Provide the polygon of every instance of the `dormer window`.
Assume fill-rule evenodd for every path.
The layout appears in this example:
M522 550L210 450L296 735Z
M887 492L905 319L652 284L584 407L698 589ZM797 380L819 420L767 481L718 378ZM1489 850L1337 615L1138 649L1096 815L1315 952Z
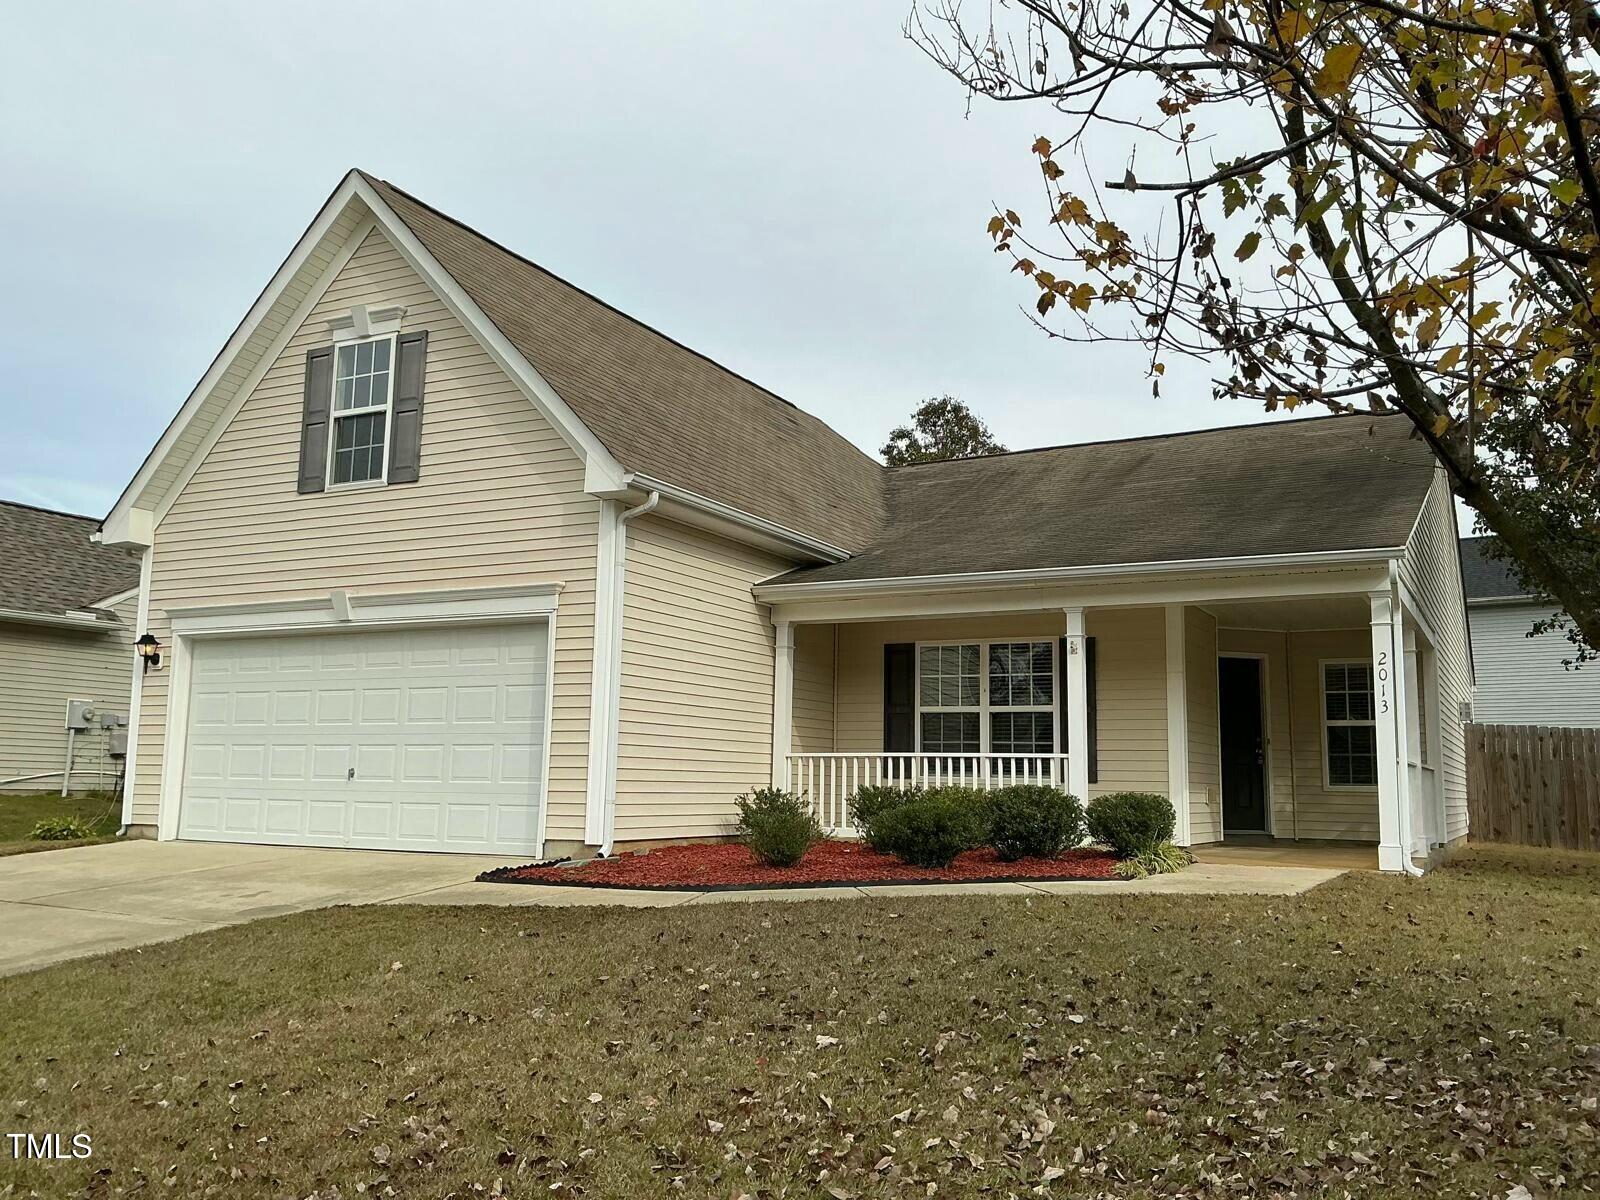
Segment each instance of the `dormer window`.
M329 440L329 479L332 486L368 482L383 482L387 475L387 449L393 393L393 338L389 336L337 345L333 389L333 435Z

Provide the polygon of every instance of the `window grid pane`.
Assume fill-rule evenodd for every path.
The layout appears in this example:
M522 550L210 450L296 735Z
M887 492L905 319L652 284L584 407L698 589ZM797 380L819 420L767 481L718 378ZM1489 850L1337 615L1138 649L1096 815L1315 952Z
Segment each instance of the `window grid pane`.
M980 733L979 714L974 713L925 713L921 715L921 747L923 752L954 754L959 753L978 753L980 749Z
M923 646L920 655L921 684L920 699L922 707L977 707L980 702L980 680L978 672L979 651L977 645Z
M991 752L998 754L1048 754L1054 751L1053 730L1053 714L1046 712L1009 712L991 714Z
M997 708L1049 706L1053 703L1055 677L1051 642L991 643L989 652L990 705Z
M386 413L377 412L336 418L333 466L333 483L359 482L382 478L384 473Z
M1329 785L1343 787L1371 787L1377 784L1377 748L1373 678L1371 666L1362 662L1324 665L1324 691Z
M341 346L337 353L334 400L335 411L340 412L387 405L389 389L390 344L386 340Z

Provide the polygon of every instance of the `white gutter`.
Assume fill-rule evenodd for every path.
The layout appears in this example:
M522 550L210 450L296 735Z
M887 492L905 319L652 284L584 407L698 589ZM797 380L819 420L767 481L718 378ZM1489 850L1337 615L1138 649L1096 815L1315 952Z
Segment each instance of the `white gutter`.
M1008 586L1046 585L1058 582L1133 576L1280 568L1353 566L1390 562L1404 547L1370 549L1107 564L913 576L884 577L873 579L757 583L752 591L758 600L769 602L791 599L863 597L882 594Z
M628 485L749 529L829 562L839 562L851 557L850 552L842 548L688 490L640 474L629 474L624 479Z
M88 614L78 614L67 612L57 615L20 610L0 609L0 621L73 629L95 629L111 631L121 628L120 623L103 620Z
M606 682L608 691L606 712L607 730L603 798L604 808L603 823L604 835L599 854L604 857L610 857L614 847L617 774L620 733L620 690L627 538L626 524L635 518L653 512L661 502L662 492L654 489L640 505L623 510L619 515L611 594L610 628L607 635L611 645L610 668Z

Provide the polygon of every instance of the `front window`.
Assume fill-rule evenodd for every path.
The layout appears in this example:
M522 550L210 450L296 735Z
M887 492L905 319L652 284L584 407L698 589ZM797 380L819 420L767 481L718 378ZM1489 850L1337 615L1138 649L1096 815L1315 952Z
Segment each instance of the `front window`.
M1325 745L1327 762L1327 782L1330 787L1375 787L1377 783L1377 744L1372 666L1368 662L1323 663Z
M383 480L386 475L387 436L392 395L392 337L340 345L336 354L333 405L333 436L330 440L330 478L333 485Z
M940 754L972 754L985 753L1029 755L1054 753L1056 742L1056 644L1054 640L926 645L919 647L918 723L919 751Z

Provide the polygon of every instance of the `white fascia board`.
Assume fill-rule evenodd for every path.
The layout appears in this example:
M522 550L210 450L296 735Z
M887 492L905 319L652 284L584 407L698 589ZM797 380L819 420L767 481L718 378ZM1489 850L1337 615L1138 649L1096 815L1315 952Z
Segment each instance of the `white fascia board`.
M1530 595L1523 594L1511 596L1467 598L1466 603L1469 610L1478 608L1516 606L1543 607L1537 597Z
M662 515L673 515L674 507L703 515L719 525L712 525L704 521L690 522L710 528L728 527L733 536L744 541L756 541L765 548L792 555L797 551L805 558L830 563L842 561L852 556L849 551L681 487L647 476L634 473L626 476L624 481L634 493L659 492L663 502ZM755 537L740 536L739 530Z
M356 194L376 216L386 236L453 313L477 338L500 367L513 379L585 464L586 483L593 476L596 481L621 481L625 473L595 435L582 422L575 413L427 249L384 200L364 179L353 173L351 177Z
M102 539L108 544L149 546L153 542L154 522L149 505L138 506L154 476L170 456L212 391L232 366L287 287L356 196L357 173L348 173L291 251L191 393L117 501L103 523Z
M758 584L752 589L756 599L765 602L798 601L812 599L844 599L885 595L957 591L1009 586L1035 586L1086 581L1137 581L1145 577L1184 574L1208 575L1246 571L1276 571L1385 564L1404 551L1404 546L1371 549L1063 567L853 580Z

